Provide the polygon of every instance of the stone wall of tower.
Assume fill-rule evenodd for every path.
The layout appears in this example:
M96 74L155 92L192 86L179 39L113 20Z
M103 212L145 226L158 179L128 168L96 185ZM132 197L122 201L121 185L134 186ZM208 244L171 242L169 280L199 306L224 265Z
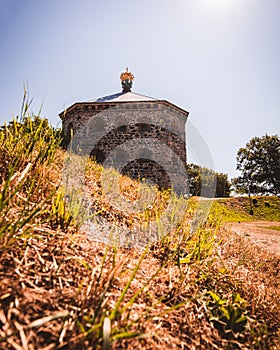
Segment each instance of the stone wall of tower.
M187 113L183 113L160 101L145 102L92 103L79 103L73 106L61 116L63 120L63 132L67 144L72 137L72 146L75 151L90 155L105 166L113 166L121 172L129 175L134 178L148 179L162 188L170 188L180 178L182 171L182 163L185 168L186 160L186 151L185 128ZM185 184L182 184L182 192L185 192Z

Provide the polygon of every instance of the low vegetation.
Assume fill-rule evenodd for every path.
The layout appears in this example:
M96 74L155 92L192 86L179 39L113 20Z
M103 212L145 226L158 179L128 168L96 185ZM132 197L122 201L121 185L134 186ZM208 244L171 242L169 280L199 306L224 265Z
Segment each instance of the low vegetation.
M15 120L0 130L0 210L0 349L228 349L278 349L280 345L280 287L279 283L280 257L267 254L240 237L222 228L221 222L252 219L248 199L241 198L214 201L204 207L196 197L189 200L187 212L176 225L160 239L142 248L125 248L93 241L80 228L85 218L81 203L73 196L66 196L62 181L62 169L67 156L60 146L59 131L53 130L44 119L26 115L20 122ZM156 205L141 213L124 214L120 208L114 208L103 193L101 180L102 168L88 159L86 179L91 196L94 213L121 228L142 227L153 221L164 211L173 194L156 191ZM259 197L253 204L254 216L278 221L277 206L280 199L269 197ZM127 178L121 177L121 193L132 201L138 198L139 185ZM207 207L207 221L200 215Z
M211 215L216 218L220 218L221 222L235 222L260 220L273 221L280 221L280 198L276 196L254 196L251 200L247 197L239 197L224 199L220 199L213 201L211 208Z

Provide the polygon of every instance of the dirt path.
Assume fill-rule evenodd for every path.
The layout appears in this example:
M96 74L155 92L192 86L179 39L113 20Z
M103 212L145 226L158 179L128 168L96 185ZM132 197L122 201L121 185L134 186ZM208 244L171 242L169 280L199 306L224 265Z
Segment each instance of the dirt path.
M275 254L280 255L280 231L274 230L269 227L280 227L280 222L256 221L254 222L228 223L225 226L240 235L248 238L255 244Z

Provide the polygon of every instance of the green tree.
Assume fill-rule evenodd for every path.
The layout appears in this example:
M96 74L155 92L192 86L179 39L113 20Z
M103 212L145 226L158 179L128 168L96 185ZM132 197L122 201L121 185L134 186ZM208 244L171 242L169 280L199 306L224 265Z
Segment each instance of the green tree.
M236 169L242 172L240 176L233 180L237 192L247 192L254 194L272 194L276 195L280 193L280 139L278 135L273 135L269 136L267 134L261 137L254 137L248 142L244 148L240 148L237 153L237 164Z
M228 175L224 173L216 173L217 179L216 192L215 197L229 197L231 190L231 183L228 179Z
M222 197L229 197L231 185L228 179L228 174L218 173L211 169L194 164L187 164L187 170L190 189L191 195L196 196Z

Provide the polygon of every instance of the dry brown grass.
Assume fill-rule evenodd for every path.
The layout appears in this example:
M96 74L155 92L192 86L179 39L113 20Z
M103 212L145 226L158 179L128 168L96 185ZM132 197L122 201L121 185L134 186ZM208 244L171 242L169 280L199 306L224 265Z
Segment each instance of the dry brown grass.
M139 290L151 279L150 283L146 288L124 312L118 314L112 322L112 349L181 349L225 349L230 348L277 349L279 345L280 298L279 291L279 260L248 246L238 237L227 233L225 242L220 245L220 258L213 257L178 268L166 246L162 245L153 246L147 253L120 307L124 307ZM106 257L101 277L98 281L106 248L103 244L92 242L82 235L53 231L46 227L42 227L34 232L34 236L15 245L0 258L0 274L1 278L0 295L1 308L0 315L0 349L81 349L102 348L102 319L111 312L117 301L139 259L139 251L118 249L116 253L110 247ZM237 291L247 302L246 311L250 317L248 324L251 330L238 335L235 339L226 339L225 334L210 321L206 291L212 290L226 298ZM102 305L97 318L101 323L97 329L92 330L94 324L92 319L101 299ZM117 339L117 335L125 331L135 332L139 336L131 339Z
M0 258L0 348L22 350L49 349L110 349L124 349L280 349L280 291L279 284L280 258L254 247L250 242L235 234L216 227L211 222L191 235L188 222L184 221L161 241L149 246L146 250L118 248L91 241L86 235L79 232L77 224L69 214L59 188L64 151L58 150L50 163L37 164L26 176L22 185L4 210L6 217L1 216L1 222L6 225L1 237ZM110 204L102 192L100 180L101 168L93 164L87 185L92 196L94 209L101 213L106 219L122 227L141 225L141 220L148 219L135 214L126 216ZM133 189L133 182L122 177L121 189L130 200L137 198L137 184ZM157 207L162 211L165 207L165 194L158 194ZM30 215L37 204L42 210L25 222L25 215ZM15 171L14 181L22 175L26 165ZM1 179L1 196L7 183L4 174ZM8 187L8 193L13 193L12 181ZM191 219L192 210L185 217ZM12 161L6 156L0 159ZM31 184L35 176L36 186ZM226 314L230 315L230 321L225 318ZM30 194L30 183L34 188Z

